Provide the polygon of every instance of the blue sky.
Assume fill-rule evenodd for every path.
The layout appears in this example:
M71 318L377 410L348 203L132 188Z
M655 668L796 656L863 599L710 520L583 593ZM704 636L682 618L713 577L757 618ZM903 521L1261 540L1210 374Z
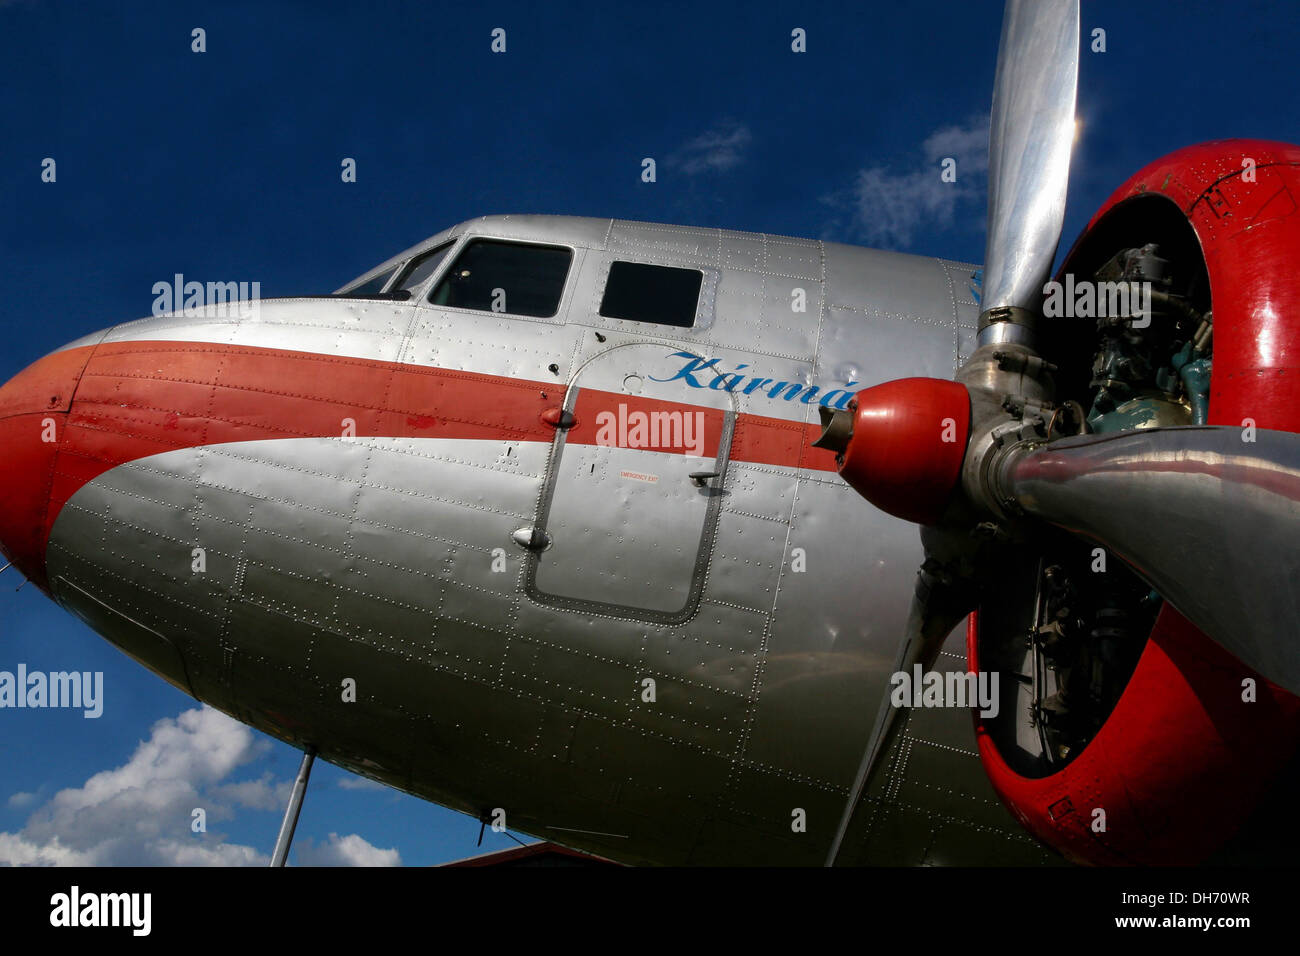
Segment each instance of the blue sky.
M7 281L0 302L0 381L69 339L150 312L153 284L178 272L202 280L259 280L263 296L327 292L401 249L458 221L487 213L526 212L611 216L825 238L979 262L983 258L984 140L1001 14L1000 2L898 3L531 4L351 3L58 3L0 0L0 244ZM97 637L10 571L0 578L0 669L104 671L105 715L89 721L74 711L0 711L0 862L38 858L104 863L265 862L299 752L208 713ZM1143 164L1184 144L1235 136L1300 140L1296 102L1300 9L1294 3L1083 0L1083 30L1106 29L1106 53L1082 53L1079 111L1084 130L1075 154L1064 248L1114 187ZM434 863L476 853L477 821L317 764L292 859L320 863ZM209 807L208 835L192 836L162 818L188 805ZM937 162L949 154L958 159L958 188L940 187ZM640 182L642 158L657 159L657 183ZM506 54L490 53L490 30L506 29ZM806 29L808 53L790 52L792 28ZM342 158L356 158L357 183L340 182ZM206 29L207 53L191 53L192 28ZM56 159L57 182L40 182L43 158ZM515 845L488 830L484 850Z

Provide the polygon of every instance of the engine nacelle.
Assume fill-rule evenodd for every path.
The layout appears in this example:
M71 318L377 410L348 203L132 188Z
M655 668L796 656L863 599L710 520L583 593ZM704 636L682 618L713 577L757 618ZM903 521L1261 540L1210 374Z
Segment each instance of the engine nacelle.
M1260 677L1209 640L1167 605L1142 620L1143 589L1107 592L1112 621L1099 611L1090 620L1100 650L1090 659L1100 670L1111 647L1124 643L1123 622L1141 619L1150 636L1121 670L1110 702L1091 728L1075 714L1077 748L1047 733L1043 725L1056 718L1050 707L1004 706L998 719L976 722L979 755L999 796L1028 830L1076 862L1099 864L1186 864L1204 861L1230 841L1294 757L1300 737L1300 701ZM1195 272L1207 310L1212 305L1213 358L1207 423L1300 432L1300 146L1253 140L1230 140L1188 147L1154 162L1121 186L1094 216L1057 275L1093 276L1120 251L1158 242L1175 265ZM970 667L1000 669L1023 659L1023 623L991 605L972 617L967 641ZM1096 332L1086 322L1044 322L1046 356L1062 368L1060 398L1100 380L1085 344ZM1042 613L1042 565L1021 601ZM1038 682L1040 661L1026 661L1020 669ZM1076 560L1075 578L1087 576Z

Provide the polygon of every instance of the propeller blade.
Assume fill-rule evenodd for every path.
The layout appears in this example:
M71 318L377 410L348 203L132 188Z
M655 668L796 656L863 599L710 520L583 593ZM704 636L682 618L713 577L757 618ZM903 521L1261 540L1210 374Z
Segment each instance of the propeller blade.
M1300 444L1300 434L1259 429L1250 442L1240 427L1199 426L1143 430L1109 435L1068 438L1037 447L1017 445L997 467L993 487L1000 500L1011 500L1027 513L1098 542L1126 562L1184 616L1242 662L1292 693L1300 694Z
M1075 133L1075 107L1078 68L1079 0L1007 0L996 73L990 131L988 223L983 281L982 307L985 313L1010 307L1037 312L1063 226L1071 149Z
M909 672L917 662L927 669L933 664L947 636L976 605L975 591L965 582L948 582L927 570L929 561L918 573L912 604L894 667L890 673ZM856 815L869 782L901 726L899 718L903 709L892 706L888 686L884 691L873 730L845 805L845 809L829 850L825 866L834 866Z

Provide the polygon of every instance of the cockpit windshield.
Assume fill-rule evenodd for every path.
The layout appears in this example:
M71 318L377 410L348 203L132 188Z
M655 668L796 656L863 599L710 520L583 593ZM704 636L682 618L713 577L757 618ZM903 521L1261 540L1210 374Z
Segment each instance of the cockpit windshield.
M334 295L345 297L369 298L380 296L389 281L399 268L395 266L379 274L347 287Z
M369 278L347 287L337 294L344 297L393 299L399 301L409 300L430 280L454 244L454 241L445 243Z

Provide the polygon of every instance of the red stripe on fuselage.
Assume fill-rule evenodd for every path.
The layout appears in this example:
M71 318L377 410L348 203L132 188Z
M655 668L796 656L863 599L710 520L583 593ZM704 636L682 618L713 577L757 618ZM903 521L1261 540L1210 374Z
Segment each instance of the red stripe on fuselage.
M565 386L479 373L290 350L191 342L127 341L95 346L83 373L58 447L44 538L63 504L83 485L117 465L159 453L205 445L281 438L342 437L349 428L356 437L424 437L444 439L551 442L555 433L542 416L563 403ZM810 448L819 426L763 416L739 415L732 438L731 460L821 471L835 471L833 452ZM723 416L716 409L583 388L566 441L590 445L599 441L598 413L702 413L705 425L703 455L716 456ZM681 454L693 451L672 442L645 450Z

